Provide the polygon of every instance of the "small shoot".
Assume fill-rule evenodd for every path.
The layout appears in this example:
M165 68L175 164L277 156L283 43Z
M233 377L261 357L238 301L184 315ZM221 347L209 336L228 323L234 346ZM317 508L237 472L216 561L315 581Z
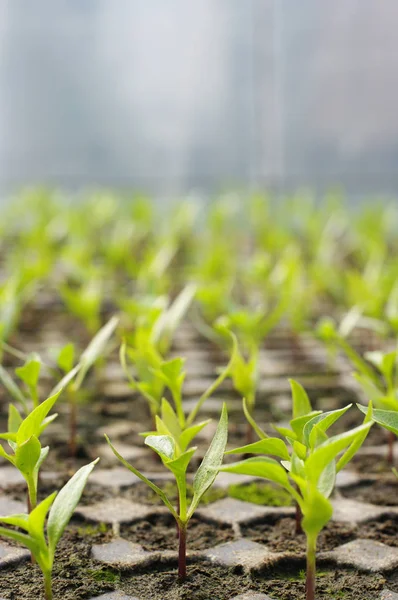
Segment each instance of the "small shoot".
M167 496L163 491L123 458L114 447L107 436L105 436L108 443L115 455L121 463L150 487L161 499L175 519L177 524L179 541L178 576L180 581L185 580L187 572L186 567L186 554L187 526L204 494L212 485L221 466L227 442L228 426L227 408L224 403L219 423L213 439L194 477L193 484L194 495L190 504L188 506L187 493L187 469L196 449L195 447L186 448L189 443L178 446L173 436L168 434L160 435L148 435L144 442L159 455L165 467L171 471L175 478L178 491L179 501L177 511Z
M79 469L59 492L55 492L49 496L38 505L28 514L17 514L9 516L0 516L0 522L7 526L12 526L16 529L0 526L0 535L22 544L29 549L43 573L45 596L46 600L53 600L52 583L52 572L57 545L63 534L81 497L88 478L95 465L99 461L98 457L95 461ZM48 514L47 526L44 524Z
M221 467L221 471L250 475L267 479L279 485L288 492L299 507L302 517L301 526L307 538L307 565L306 600L315 600L315 566L316 546L318 535L331 518L333 510L329 498L333 490L336 475L352 458L364 441L372 424L372 405L370 404L362 425L353 429L329 438L326 433L330 426L340 418L349 407L325 413L310 410L311 406L303 388L295 382L291 384L295 395L293 419L290 423L292 429L276 428L286 439L286 443L279 438L265 437L256 442L227 452L227 454L246 453L266 456L257 456ZM281 459L280 463L274 457ZM342 456L337 458L342 451Z
M42 448L39 438L46 427L56 418L56 414L48 416L59 396L62 391L59 391L40 404L24 419L23 419L18 410L13 404L9 404L8 432L0 434L0 439L7 441L11 449L11 453L6 452L2 446L0 446L0 455L12 464L21 474L24 478L27 484L28 494L28 507L29 511L35 508L37 503L37 491L39 471L42 464L49 452L49 447Z

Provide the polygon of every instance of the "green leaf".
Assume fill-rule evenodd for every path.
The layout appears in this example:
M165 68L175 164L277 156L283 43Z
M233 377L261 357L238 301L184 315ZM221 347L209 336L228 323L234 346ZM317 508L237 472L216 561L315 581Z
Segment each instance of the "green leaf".
M336 477L336 464L334 459L326 467L322 472L318 481L317 488L325 498L328 498L331 494L334 488Z
M336 471L339 472L353 457L362 445L366 438L369 430L362 432L362 434L357 436L351 444L345 453L342 455L337 464ZM373 409L372 402L369 402L368 409L364 419L363 423L373 423Z
M19 412L16 407L12 404L9 404L8 425L8 432L13 433L17 433L18 430L23 420Z
M28 524L29 518L27 514L21 514L16 514L9 516L0 516L0 522L20 528L27 532L29 531L29 526Z
M33 436L21 444L18 444L15 453L14 461L16 466L23 476L27 479L33 476L36 464L40 457L41 451L41 444L36 436Z
M29 533L32 537L41 541L45 544L44 531L44 525L47 514L54 500L57 495L57 492L54 492L40 503L30 514L28 520L28 529Z
M161 404L161 418L163 422L167 428L168 432L177 440L181 434L181 430L176 413L168 401L163 397Z
M36 387L38 382L39 377L41 368L41 364L40 357L36 355L31 358L21 367L17 367L15 370L16 375L25 383L30 387Z
M5 368L0 364L0 380L8 392L11 396L16 402L21 404L26 413L28 412L27 402L26 398L22 392L15 383Z
M285 460L289 460L290 456L288 451L284 442L278 438L273 438L269 437L260 441L250 444L225 452L225 454L238 454L242 453L261 454L268 454L279 457Z
M331 504L322 494L319 490L312 486L309 493L305 499L304 506L301 507L303 512L302 527L308 537L316 538L331 518L333 514L333 508Z
M179 457L173 460L167 462L167 468L175 474L176 478L183 476L185 476L189 463L197 448L193 447L179 456Z
M107 435L105 434L106 441L115 455L122 464L142 481L148 485L161 499L169 510L175 519L178 520L178 516L174 508L171 504L166 495L163 491L129 463L120 455L110 441Z
M307 423L312 420L316 416L322 414L322 411L313 411L309 413L300 417L295 418L290 421L290 425L297 437L298 441L304 443L304 439L303 437L304 433L304 429Z
M58 398L61 392L61 390L37 406L24 420L21 424L17 433L17 443L21 444L33 435L39 436L40 434L42 424Z
M211 422L211 419L208 419L192 426L187 428L181 433L179 442L181 450L184 452L191 442L201 430Z
M227 442L228 428L228 422L227 407L224 402L222 409L221 416L214 436L209 448L206 453L195 475L193 482L194 496L188 514L191 516L199 503L202 496L212 485L217 475L218 469L221 466Z
M293 379L289 379L290 386L291 386L293 406L293 419L307 415L312 412L311 404L307 394L303 386Z
M103 354L107 345L115 330L119 322L119 317L114 316L98 331L82 354L79 362L80 368L76 382L77 390L80 387L88 371Z
M152 448L159 456L167 462L174 459L175 451L175 442L172 436L168 435L149 435L145 440L145 444Z
M285 470L276 460L265 457L252 457L252 458L222 466L219 470L225 472L249 475L264 478L279 484L285 487L289 485L289 482L287 474Z
M75 348L73 343L68 343L60 351L58 356L57 363L61 370L66 373L70 372L73 368L74 359L75 355Z
M0 527L0 535L7 538L11 539L23 545L29 549L36 558L40 551L40 547L35 540L32 539L29 535L16 531L2 527Z
M385 410L379 409L374 409L372 413L372 419L377 423L386 429L392 432L396 435L398 435L398 411ZM368 408L357 403L357 407L366 415Z
M316 448L306 461L305 466L306 475L309 481L311 481L316 485L322 472L330 462L336 458L338 454L348 446L358 435L362 435L364 431L368 431L372 423L366 423L347 432L334 436Z
M320 414L314 417L309 421L306 424L303 431L303 441L307 447L314 448L314 436L311 437L312 432L314 427L323 432L326 432L330 426L340 418L352 405L351 403L344 408L332 411L328 411Z
M55 499L50 511L47 526L47 532L50 554L54 556L56 547L80 499L89 476L99 458L90 463L80 468L60 491Z

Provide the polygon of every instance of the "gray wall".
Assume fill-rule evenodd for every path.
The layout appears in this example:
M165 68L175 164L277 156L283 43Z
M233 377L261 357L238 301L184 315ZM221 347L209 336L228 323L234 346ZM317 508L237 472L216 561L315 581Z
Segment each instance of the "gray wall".
M340 182L354 193L398 191L398 37L398 4L393 0L322 0L34 0L0 0L0 190L6 190L25 182L44 182L74 187L90 183L138 187L152 191L182 192L194 187L210 190L232 185L265 184L278 188L292 188L303 184L324 187Z

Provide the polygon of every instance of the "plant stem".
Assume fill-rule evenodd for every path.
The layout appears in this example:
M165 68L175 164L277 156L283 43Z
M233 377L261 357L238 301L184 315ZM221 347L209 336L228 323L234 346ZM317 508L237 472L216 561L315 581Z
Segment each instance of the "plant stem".
M298 535L303 533L301 522L302 520L302 512L300 507L298 503L296 502L295 522L295 534Z
M69 415L69 440L68 444L69 450L69 454L72 458L76 458L77 446L76 442L77 434L77 411L76 392L73 388L68 388Z
M178 579L183 582L186 578L186 534L187 530L186 523L179 522L179 546L178 569Z
M48 600L52 600L53 598L52 587L52 583L51 572L49 573L45 573L44 576L45 595L45 599Z
M306 600L315 600L315 585L316 563L316 546L317 538L314 536L307 536L307 562L306 585Z
M34 480L34 478L30 478L27 482L28 488L28 510L29 514L35 507L36 509L37 501L37 493L36 484Z

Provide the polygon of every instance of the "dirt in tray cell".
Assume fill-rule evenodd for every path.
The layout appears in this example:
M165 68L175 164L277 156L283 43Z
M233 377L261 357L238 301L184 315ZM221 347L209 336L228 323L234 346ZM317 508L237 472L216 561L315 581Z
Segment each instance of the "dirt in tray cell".
M122 538L141 544L144 549L149 551L162 550L178 550L178 545L175 521L171 515L167 514L161 514L148 517L132 524L122 524L120 528L120 534ZM234 540L234 534L232 528L228 525L204 521L194 516L190 521L188 525L187 538L187 546L189 550L203 550L230 541Z
M380 506L394 506L398 504L398 481L396 478L384 481L382 480L367 480L355 485L344 488L340 490L341 494L345 497L354 499L358 501L374 504Z
M377 519L369 521L359 526L357 537L362 538L371 539L393 547L398 547L398 515L386 514Z
M391 472L392 465L387 462L386 457L378 454L373 454L365 455L360 453L354 456L350 464L352 468L365 475L375 474L373 475L384 474L390 474ZM398 464L398 460L396 460L394 464Z
M295 534L295 518L291 516L280 518L270 518L258 520L241 526L243 536L259 543L265 544L268 548L274 552L288 552L299 553L304 555L306 551L306 538L304 534ZM327 551L332 550L338 546L353 540L357 537L356 528L350 524L335 522L329 522L323 531L319 534L317 546L318 551Z
M95 543L104 543L112 539L112 534L102 525L96 526L70 526L59 543L56 555L53 572L53 587L54 599L73 600L83 600L98 596L114 589L119 579L117 572L112 572L102 567L90 557L91 545ZM17 566L2 569L0 580L0 596L6 600L44 600L43 578L40 570L37 565L32 565L29 560Z
M164 567L160 570L151 569L136 575L122 574L120 585L125 592L138 597L142 600L227 600L246 592L269 594L274 600L305 600L305 584L303 572L286 568L252 576L242 573L240 569L231 569L204 564L190 564L188 568L188 576L185 582L179 583L176 579L176 568ZM361 574L340 570L319 571L316 595L317 600L378 600L385 581L381 576Z

